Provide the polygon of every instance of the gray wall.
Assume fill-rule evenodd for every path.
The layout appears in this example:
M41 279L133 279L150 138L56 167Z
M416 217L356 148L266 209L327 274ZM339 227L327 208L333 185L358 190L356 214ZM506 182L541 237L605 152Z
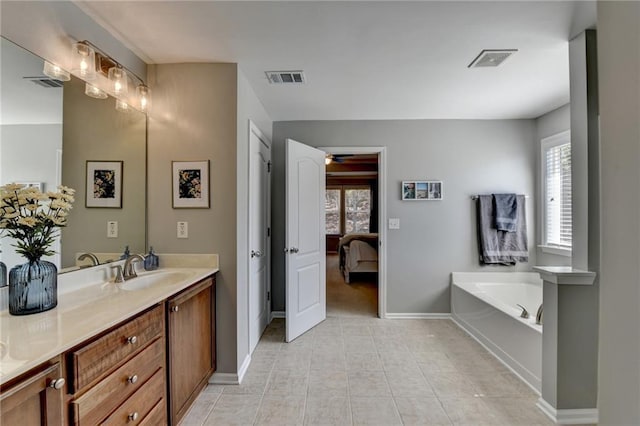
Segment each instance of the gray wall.
M387 146L387 217L400 218L401 230L388 230L387 253L387 312L392 313L450 313L449 274L454 271L502 271L527 270L535 263L535 226L536 126L534 120L408 120L404 121L326 121L274 122L274 166L272 207L273 227L273 311L285 310L284 291L285 261L282 251L285 236L284 207L284 139L291 138L312 146ZM479 265L475 221L475 204L469 196L494 192L515 192L528 195L527 209L530 261L513 267L483 267ZM443 181L443 200L427 202L402 202L400 192L401 180L430 179Z
M237 68L235 64L168 64L150 66L148 77L154 97L154 105L148 120L148 240L157 252L190 253L219 253L220 268L217 281L217 328L218 372L237 373L236 345L237 313L236 243L237 239L236 193L237 159ZM210 209L172 209L171 164L174 160L189 161L210 159ZM189 239L177 239L176 233L177 221L188 221Z
M600 94L601 154L601 227L600 314L599 372L599 415L601 425L640 425L640 346L640 269L638 265L640 257L640 141L640 14L640 2L614 2L600 1L598 5L598 57Z
M124 113L115 110L115 99L111 97L103 100L89 97L84 94L85 83L75 77L64 84L63 99L63 140L62 183L76 190L74 206L69 215L69 226L62 229L62 267L69 267L75 265L76 254L83 252L106 253L121 253L128 244L132 253L145 253L145 213L146 146L146 116L137 110ZM122 208L86 208L86 164L87 160L96 161L123 161L122 186ZM107 238L107 221L118 221L118 238Z
M537 196L536 201L541 200L543 195L542 178L539 173L542 161L540 141L543 139L570 129L570 105L566 104L536 119L537 137L536 170L538 178L536 180L536 192ZM537 248L537 264L543 266L571 266L571 256L564 256L544 252L541 248ZM542 222L544 218L541 204L536 206L537 220L536 225L536 242L541 245L544 240L542 234Z

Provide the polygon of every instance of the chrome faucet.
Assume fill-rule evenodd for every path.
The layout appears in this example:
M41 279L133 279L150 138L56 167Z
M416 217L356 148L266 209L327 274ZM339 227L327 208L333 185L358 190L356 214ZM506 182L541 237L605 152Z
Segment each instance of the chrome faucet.
M541 325L543 324L543 304L541 304L538 309L536 316L536 324Z
M137 277L134 265L135 262L144 262L144 256L137 254L131 254L125 261L123 268L123 276L124 280L128 280Z
M88 252L86 253L84 253L79 256L78 259L80 261L87 259L87 258L91 260L92 264L92 266L96 266L100 264L100 263L96 255L92 253Z
M521 308L522 312L521 311L520 317L525 319L529 318L529 313L525 307L519 304L516 305Z

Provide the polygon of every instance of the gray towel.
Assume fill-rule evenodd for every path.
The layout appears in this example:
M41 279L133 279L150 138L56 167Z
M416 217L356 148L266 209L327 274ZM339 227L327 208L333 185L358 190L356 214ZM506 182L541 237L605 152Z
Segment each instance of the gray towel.
M528 262L528 251L527 234L525 210L525 197L522 195L516 195L517 207L517 227L515 232L511 232L499 231L495 228L493 195L479 195L477 202L477 224L480 264L494 264L513 265L517 262Z
M516 194L512 193L507 194L493 194L495 211L495 228L500 231L512 232L516 232L517 226L517 203Z

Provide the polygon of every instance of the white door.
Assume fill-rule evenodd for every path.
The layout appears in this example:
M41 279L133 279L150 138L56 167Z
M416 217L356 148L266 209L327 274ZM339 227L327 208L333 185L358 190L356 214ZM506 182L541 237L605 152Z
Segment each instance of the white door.
M271 150L269 141L254 124L250 122L249 211L249 239L250 261L249 284L250 354L254 350L269 320L269 296L270 222L270 182Z
M319 323L326 318L325 219L325 153L319 150L287 138L286 145L286 309L286 342L291 341Z

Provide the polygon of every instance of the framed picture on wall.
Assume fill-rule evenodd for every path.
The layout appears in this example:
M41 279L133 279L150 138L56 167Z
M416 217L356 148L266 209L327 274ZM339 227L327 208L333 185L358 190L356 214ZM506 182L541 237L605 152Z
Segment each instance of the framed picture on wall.
M209 160L202 161L172 161L172 188L173 208L210 208L209 173Z
M123 161L92 161L88 160L86 164L86 200L85 204L87 208L122 208L122 187Z
M25 188L29 188L34 187L38 189L39 191L44 192L44 182L23 181L19 181L15 183L23 186Z
M402 181L402 200L409 201L418 201L441 200L443 199L443 185L442 181Z

